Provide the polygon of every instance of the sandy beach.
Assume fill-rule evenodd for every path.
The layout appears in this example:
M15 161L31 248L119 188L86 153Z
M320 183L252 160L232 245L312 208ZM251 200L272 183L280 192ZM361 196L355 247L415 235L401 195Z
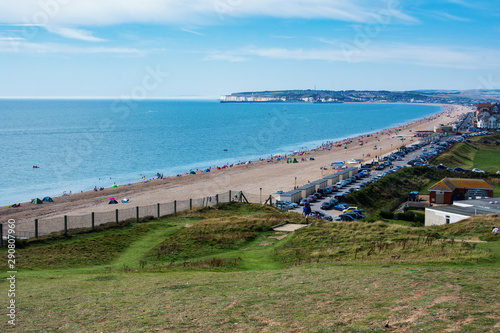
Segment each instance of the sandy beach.
M288 164L283 158L279 161L275 158L238 165L219 170L215 169L208 173L152 180L126 185L121 185L116 188L107 188L101 191L91 191L54 198L54 203L46 203L39 205L28 203L21 203L21 207L14 208L0 207L0 213L2 224L13 218L20 224L42 218L64 215L80 215L92 212L110 211L125 205L139 206L212 196L232 190L242 191L250 201L258 202L260 197L260 188L262 188L262 197L266 198L272 193L280 190L287 191L306 183L336 172L330 165L334 162L346 162L352 159L371 161L379 155L384 155L402 146L418 142L420 138L414 136L417 131L432 131L441 124L448 124L454 122L458 116L471 110L465 106L443 105L443 112L402 125L359 137L350 138L334 143L325 143L319 147L295 156L300 163ZM130 200L130 204L107 205L110 195L120 200L125 197ZM363 139L363 145L358 144ZM348 167L356 164L347 164Z

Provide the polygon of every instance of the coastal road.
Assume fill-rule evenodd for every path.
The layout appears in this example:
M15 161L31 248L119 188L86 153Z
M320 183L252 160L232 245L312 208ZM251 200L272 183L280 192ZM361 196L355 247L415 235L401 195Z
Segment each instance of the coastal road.
M325 201L329 201L333 197L338 194L344 194L348 192L350 188L353 188L357 186L361 183L370 180L375 177L386 172L391 169L387 167L382 170L372 170L369 176L355 181L348 185L343 187L338 191L330 194L315 202L311 203L311 210L315 210L320 211L335 218L337 216L342 214L342 212L334 209L328 210L321 210L321 206ZM422 154L422 147L409 153L399 161L396 160L392 162L394 167L397 166L405 167L409 161L413 159ZM294 211L300 213L302 213L303 206L298 206L300 207L294 209L290 209L290 211ZM444 141L448 138L445 137L440 140Z

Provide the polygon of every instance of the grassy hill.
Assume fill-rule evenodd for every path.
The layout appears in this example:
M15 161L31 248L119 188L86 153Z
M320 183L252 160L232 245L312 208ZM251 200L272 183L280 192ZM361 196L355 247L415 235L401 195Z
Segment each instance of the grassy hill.
M500 241L489 233L493 225L500 225L500 216L478 216L456 224L429 228L421 228L377 222L337 223L321 221L292 233L272 231L271 226L281 223L304 223L300 214L280 212L270 207L253 204L231 204L139 223L128 223L118 227L66 237L60 236L24 244L16 251L17 277L16 283L17 331L126 331L219 332L223 331L268 332L382 332L435 331L494 332L500 327L498 274L500 266ZM7 267L2 268L0 287L7 291ZM0 324L2 331L13 330L4 319ZM6 250L2 249L2 263L6 263Z

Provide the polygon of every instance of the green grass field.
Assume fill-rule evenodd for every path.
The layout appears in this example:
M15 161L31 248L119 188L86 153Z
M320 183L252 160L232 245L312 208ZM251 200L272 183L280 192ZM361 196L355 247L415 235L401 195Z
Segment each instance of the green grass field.
M16 286L17 324L13 329L4 318L0 325L2 331L197 332L438 332L494 332L500 330L500 288L497 280L500 269L500 241L490 233L492 225L500 225L500 216L478 216L456 224L427 228L377 222L338 223L319 222L291 233L273 231L270 227L283 222L303 223L303 218L297 213L284 213L266 206L251 204L232 204L140 223L130 223L122 227L28 243L16 252L17 275ZM0 280L1 302L7 305L7 267L3 266ZM6 250L2 249L2 262L6 264Z

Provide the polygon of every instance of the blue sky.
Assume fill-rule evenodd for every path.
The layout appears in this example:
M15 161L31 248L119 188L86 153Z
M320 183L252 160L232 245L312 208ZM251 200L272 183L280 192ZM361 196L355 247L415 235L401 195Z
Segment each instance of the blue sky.
M496 0L389 0L383 1L363 0L164 0L5 0L0 5L0 97L132 97L217 98L222 94L243 91L292 89L371 90L452 89L500 89L500 2Z

